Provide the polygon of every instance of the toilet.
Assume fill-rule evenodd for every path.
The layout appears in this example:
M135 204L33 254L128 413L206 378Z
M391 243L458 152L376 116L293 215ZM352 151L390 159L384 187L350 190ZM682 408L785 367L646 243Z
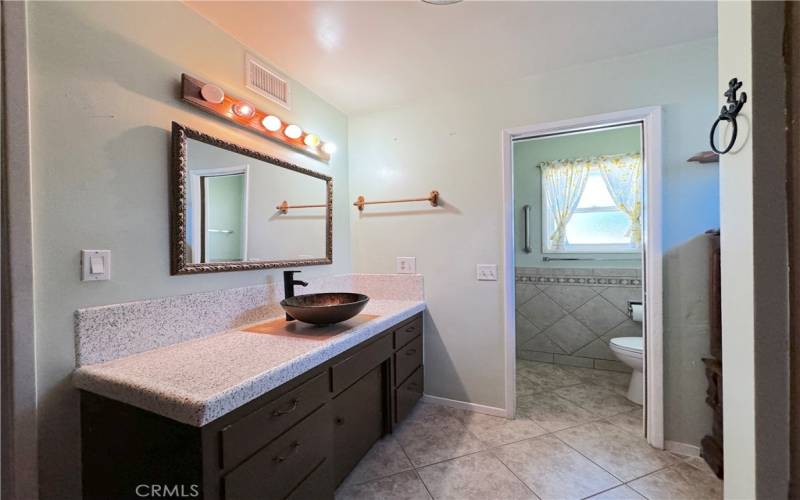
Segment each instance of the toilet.
M643 401L643 337L618 337L610 340L609 347L617 358L628 366L633 370L627 393L627 398L634 403L641 405Z

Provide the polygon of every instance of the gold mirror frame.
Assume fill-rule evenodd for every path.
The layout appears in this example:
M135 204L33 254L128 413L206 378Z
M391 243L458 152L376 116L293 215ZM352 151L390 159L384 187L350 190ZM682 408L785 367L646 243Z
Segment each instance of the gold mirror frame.
M303 266L332 264L332 211L333 189L331 177L317 172L206 134L172 121L172 164L170 170L170 221L171 243L170 247L171 274L176 275L268 269ZM185 258L186 242L186 207L187 203L186 180L188 175L187 154L187 139L192 139L236 153L269 163L277 167L284 168L326 181L326 238L324 258L268 261L240 261L208 263L187 263Z

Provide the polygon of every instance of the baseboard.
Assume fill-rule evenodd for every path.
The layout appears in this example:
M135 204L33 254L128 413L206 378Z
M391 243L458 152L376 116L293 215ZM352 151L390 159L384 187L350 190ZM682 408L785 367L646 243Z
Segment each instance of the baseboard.
M666 450L680 455L698 457L700 456L700 448L694 445L673 441L665 440L664 445Z
M495 416L506 417L507 413L505 409L501 408L455 400L451 399L424 394L421 401L428 403L437 404L454 408L467 410L479 413Z

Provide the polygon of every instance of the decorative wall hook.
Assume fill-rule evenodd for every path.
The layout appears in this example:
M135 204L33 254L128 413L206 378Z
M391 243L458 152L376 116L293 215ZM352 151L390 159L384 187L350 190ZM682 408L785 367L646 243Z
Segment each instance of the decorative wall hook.
M723 94L727 98L726 104L722 106L719 116L713 124L710 134L710 145L713 151L721 155L730 151L734 145L737 137L738 127L736 117L747 100L747 96L745 92L741 92L737 100L737 93L743 84L736 78L729 80L729 89ZM729 122L732 127L732 132L730 140L726 147L720 151L717 147L713 138L719 123L723 121Z

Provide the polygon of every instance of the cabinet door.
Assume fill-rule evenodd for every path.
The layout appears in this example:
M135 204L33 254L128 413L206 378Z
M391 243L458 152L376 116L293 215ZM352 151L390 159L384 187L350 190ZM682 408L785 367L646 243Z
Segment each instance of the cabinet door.
M395 405L396 411L396 416L395 423L401 423L408 415L422 396L424 388L424 376L423 367L421 366L411 375L396 389L395 394L396 401Z
M335 480L337 485L341 482L373 445L384 433L384 370L382 365L374 369L340 394L333 400L334 426L334 462Z
M275 500L283 499L313 471L320 464L326 468L326 459L330 456L331 416L329 405L325 405L224 476L223 480L225 500L250 500L254 499Z

